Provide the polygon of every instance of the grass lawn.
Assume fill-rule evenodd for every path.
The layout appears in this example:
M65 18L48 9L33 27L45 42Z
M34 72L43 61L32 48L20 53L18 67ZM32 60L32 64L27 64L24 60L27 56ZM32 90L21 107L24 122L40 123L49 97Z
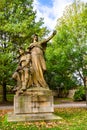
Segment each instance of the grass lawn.
M55 97L57 98L54 97L54 104L56 104L67 103L74 102L73 99L69 98L59 98Z
M1 110L0 111L0 130L87 130L87 109L85 108L57 108L54 113L59 116L63 118L60 120L50 121L44 122L46 121L32 122L10 122L10 123L8 122L6 117L7 117L8 110ZM9 110L9 111L13 111L11 110Z

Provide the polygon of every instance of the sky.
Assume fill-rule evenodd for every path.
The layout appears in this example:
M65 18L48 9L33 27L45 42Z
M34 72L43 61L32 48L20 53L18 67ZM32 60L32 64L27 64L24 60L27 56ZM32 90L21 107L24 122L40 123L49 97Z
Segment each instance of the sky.
M34 0L34 8L37 12L37 19L36 19L38 22L39 18L44 18L44 26L45 26L50 30L54 30L57 22L57 19L61 17L63 14L64 8L68 5L72 4L74 0ZM82 0L80 1L87 2L87 0Z

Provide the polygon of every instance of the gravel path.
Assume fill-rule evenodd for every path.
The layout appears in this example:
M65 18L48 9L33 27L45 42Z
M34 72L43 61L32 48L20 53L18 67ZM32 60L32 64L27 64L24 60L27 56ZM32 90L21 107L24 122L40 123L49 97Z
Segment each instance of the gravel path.
M86 107L86 103L61 103L63 104L58 104L54 105L54 108L67 108L74 107L85 108ZM13 105L9 106L0 106L0 110L11 109L13 109Z
M80 107L78 108L84 107L85 108L86 107L86 103L63 103L65 104L60 104L56 105L58 104L54 105L54 108L63 108L76 107Z
M13 109L13 106L0 106L0 110L2 110L9 109L7 110L12 109Z

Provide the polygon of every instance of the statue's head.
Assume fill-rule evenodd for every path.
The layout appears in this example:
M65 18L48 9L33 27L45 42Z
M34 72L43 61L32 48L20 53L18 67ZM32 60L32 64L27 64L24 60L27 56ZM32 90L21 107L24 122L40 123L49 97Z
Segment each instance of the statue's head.
M35 33L32 37L33 42L38 42L38 35L36 34Z
M20 55L24 53L24 50L21 46L18 51Z

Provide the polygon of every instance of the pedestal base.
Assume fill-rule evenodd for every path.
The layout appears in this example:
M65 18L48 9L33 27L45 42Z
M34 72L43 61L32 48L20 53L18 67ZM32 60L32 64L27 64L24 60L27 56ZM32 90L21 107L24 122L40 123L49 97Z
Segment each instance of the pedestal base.
M37 89L33 88L35 89L30 89L22 94L18 95L15 95L14 98L14 113L12 114L8 114L8 121L32 121L43 120L47 120L60 119L60 117L53 115L54 109L53 102L53 98L51 90L47 89L39 89L35 88Z
M51 113L44 113L30 114L22 114L16 115L18 114L10 113L12 114L8 114L8 121L11 122L17 122L26 121L24 122L29 121L42 121L40 120L44 121L55 120L59 120L62 118L60 117L59 117Z
M17 114L28 114L37 113L41 113L45 112L47 113L55 111L53 109L53 98L52 94L50 90L45 90L47 89L43 90L34 90L32 89L20 95L15 95L14 98L14 113Z

